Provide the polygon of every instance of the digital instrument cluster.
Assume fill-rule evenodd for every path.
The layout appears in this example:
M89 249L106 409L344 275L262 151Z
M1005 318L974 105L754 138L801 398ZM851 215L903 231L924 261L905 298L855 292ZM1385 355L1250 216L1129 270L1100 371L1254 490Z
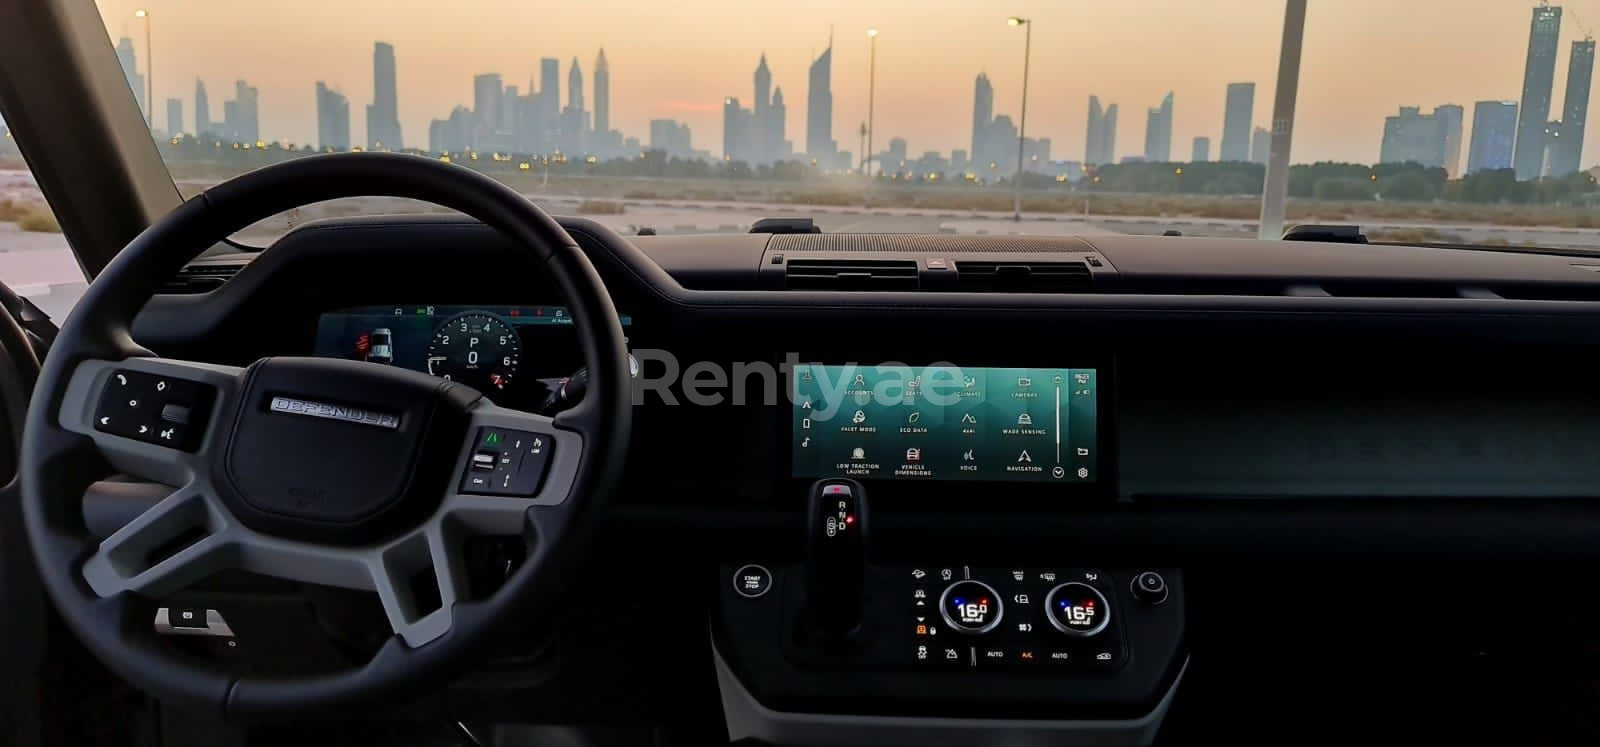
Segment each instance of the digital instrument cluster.
M548 305L483 307L434 305L357 306L320 315L313 354L319 357L342 358L407 368L471 386L502 405L540 410L583 367L572 318L565 307ZM622 324L627 327L631 320L624 314Z
M1090 484L1100 480L1097 423L1098 370L1093 368L1012 368L937 366L924 368L812 364L795 367L794 377L791 460L794 478L841 476L860 479L997 481Z

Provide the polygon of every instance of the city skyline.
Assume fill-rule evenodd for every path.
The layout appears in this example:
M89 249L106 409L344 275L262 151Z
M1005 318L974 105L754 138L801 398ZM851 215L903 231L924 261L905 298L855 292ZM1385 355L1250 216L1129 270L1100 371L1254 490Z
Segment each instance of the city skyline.
M470 99L472 76L499 69L508 82L535 78L541 57L590 59L603 45L611 67L610 128L646 141L651 119L674 119L693 129L696 148L716 150L721 138L721 102L730 92L747 90L749 66L763 51L731 34L719 44L705 45L707 31L639 46L617 43L647 24L658 38L664 23L674 31L703 7L696 2L686 18L667 23L653 10L617 27L600 25L591 9L574 9L578 22L563 38L504 51L482 27L445 24L433 34L388 29L408 16L403 7L381 22L363 16L336 30L341 10L302 42L321 71L298 79L293 59L249 53L256 40L182 26L209 20L224 28L208 8L154 9L158 102L191 90L198 78L217 91L242 78L260 90L260 133L269 139L311 144L316 138L313 86L318 79L352 99L352 131L366 131L368 100L374 38L392 42L397 50L399 114L403 131L415 133ZM1401 106L1517 99L1528 37L1499 26L1526 24L1531 3L1453 13L1454 5L1429 0L1397 8L1361 0L1331 8L1319 4L1310 16L1293 161L1377 161L1379 146L1372 124ZM1171 91L1183 104L1174 116L1172 142L1221 138L1225 86L1232 82L1267 83L1275 73L1275 53L1282 20L1282 2L1225 2L1239 12L1201 12L1184 4L1131 1L1132 8L1032 9L1037 34L1048 41L1053 19L1081 54L1100 54L1137 36L1149 54L1107 53L1085 66L1060 49L1035 50L1028 132L1061 144L1057 157L1069 157L1085 139L1089 92L1134 107L1148 107ZM932 56L906 46L937 28L988 18L995 11L979 6L936 3L925 24L898 27L880 20L877 140L904 137L913 153L971 148L969 81L982 70L999 90L995 110L1014 112L1020 93L1020 50L998 17L992 30L973 22L970 43L943 45ZM803 27L767 50L774 85L799 94L814 63L831 66L833 115L827 121L838 150L854 150L856 123L865 115L865 10L840 6L811 11L813 33ZM1451 36L1473 41L1418 55L1419 40L1386 25L1406 26L1393 17L1444 25ZM793 94L784 126L799 152L811 140L811 107ZM1145 121L1123 121L1117 133L1115 159L1142 154ZM108 0L100 5L109 30L126 29L134 4ZM1251 108L1251 128L1267 120L1268 96L1256 96ZM475 54L437 56L442 40L453 39ZM1206 32L1207 27L1228 27L1239 37L1225 46ZM1122 23L1153 8L1161 8L1163 23ZM1086 16L1092 23L1088 41L1066 22ZM226 41L225 48L196 67L197 54ZM654 45L678 49L679 57L665 64ZM1368 5L1390 16L1382 23L1359 14ZM1586 132L1586 166L1600 151ZM1342 53L1358 42L1367 53L1354 60ZM290 17L310 6L290 0L284 13ZM1567 71L1558 68L1551 86L1562 87ZM1577 32L1562 25L1562 47ZM423 147L422 137L413 134L403 144ZM838 22L830 48L828 22ZM450 70L473 71L452 81ZM894 16L887 8L870 15ZM725 70L716 63L737 60Z

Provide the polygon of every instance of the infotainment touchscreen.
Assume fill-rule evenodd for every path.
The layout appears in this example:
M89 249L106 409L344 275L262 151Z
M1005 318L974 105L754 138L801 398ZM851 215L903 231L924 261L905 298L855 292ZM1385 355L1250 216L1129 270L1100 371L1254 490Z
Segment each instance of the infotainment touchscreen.
M1092 368L995 368L991 367L803 364L793 371L792 471L795 477L847 476L864 479L1092 483L1098 480L1097 370Z

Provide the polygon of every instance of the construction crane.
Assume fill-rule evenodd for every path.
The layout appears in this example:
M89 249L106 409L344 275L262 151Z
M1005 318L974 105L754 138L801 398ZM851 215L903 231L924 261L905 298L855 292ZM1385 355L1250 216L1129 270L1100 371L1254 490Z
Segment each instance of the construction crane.
M1589 27L1583 23L1576 10L1570 10L1570 15L1574 24L1584 35L1583 42L1594 41L1594 37Z

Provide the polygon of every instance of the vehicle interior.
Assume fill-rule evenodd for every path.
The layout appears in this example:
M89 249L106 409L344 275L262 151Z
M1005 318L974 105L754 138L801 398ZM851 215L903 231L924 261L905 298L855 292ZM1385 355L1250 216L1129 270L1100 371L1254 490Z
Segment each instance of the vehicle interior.
M1600 739L1600 257L1577 250L1355 242L1338 227L1283 240L1193 235L831 232L787 213L743 233L626 234L588 215L553 215L504 182L446 158L376 151L304 155L180 192L125 79L99 11L91 0L20 0L0 9L0 110L88 285L66 315L48 315L22 294L0 286L0 469L10 482L0 496L0 745L350 745L1074 745L1355 743L1574 744ZM369 196L427 202L444 213L336 216L302 223L258 246L236 238L248 226L309 204Z

